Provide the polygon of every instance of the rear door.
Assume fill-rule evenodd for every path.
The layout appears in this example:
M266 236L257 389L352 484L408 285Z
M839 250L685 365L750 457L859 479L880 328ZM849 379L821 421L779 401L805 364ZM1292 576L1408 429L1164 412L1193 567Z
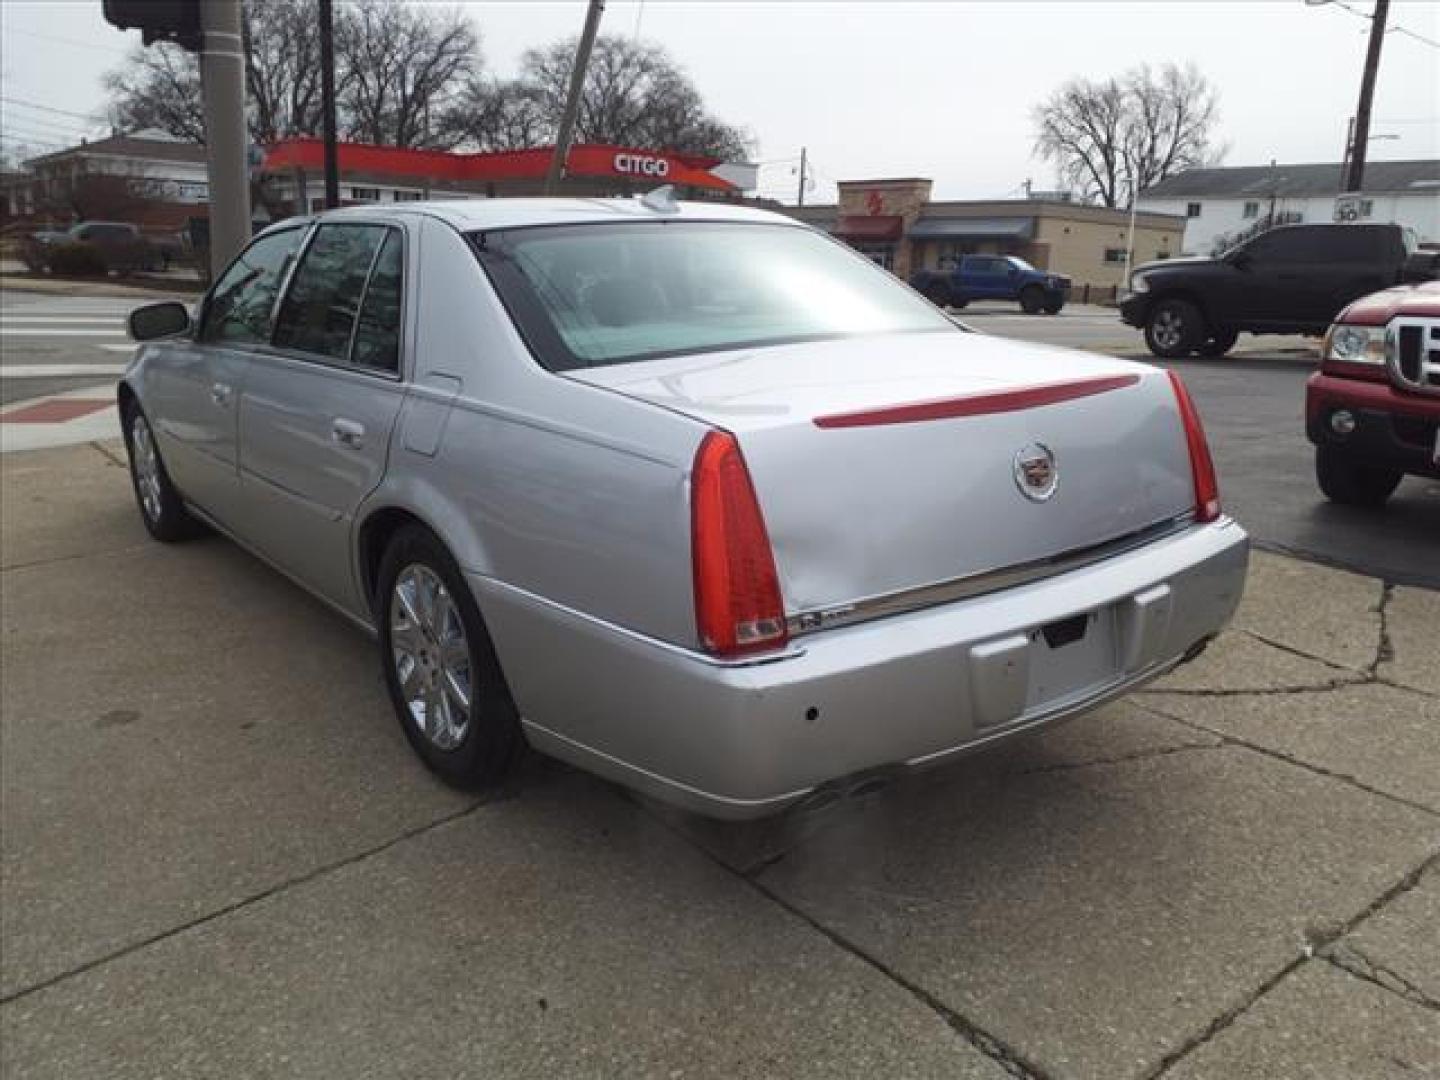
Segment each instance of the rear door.
M354 514L362 499L379 484L387 463L390 436L405 393L400 363L406 235L399 225L338 221L317 226L280 305L271 348L257 358L245 383L240 409L240 481L248 539L319 594L352 611L361 608L351 561L350 537Z
M303 226L265 234L251 243L222 274L201 307L200 322L193 340L162 343L165 347L153 349L144 369L143 404L156 431L168 471L183 495L229 527L236 527L238 493L237 412L239 393L255 350L267 347L278 291L306 233Z

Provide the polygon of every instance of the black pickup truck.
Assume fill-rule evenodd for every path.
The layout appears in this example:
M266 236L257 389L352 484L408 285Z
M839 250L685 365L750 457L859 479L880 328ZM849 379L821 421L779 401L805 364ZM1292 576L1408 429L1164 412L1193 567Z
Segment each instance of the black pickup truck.
M1221 356L1233 346L1240 332L1322 335L1342 308L1357 298L1394 285L1433 278L1433 267L1415 250L1414 235L1394 224L1302 224L1275 227L1215 258L1182 258L1142 264L1135 269L1120 305L1122 321L1143 330L1147 346L1155 356L1171 359L1190 355Z

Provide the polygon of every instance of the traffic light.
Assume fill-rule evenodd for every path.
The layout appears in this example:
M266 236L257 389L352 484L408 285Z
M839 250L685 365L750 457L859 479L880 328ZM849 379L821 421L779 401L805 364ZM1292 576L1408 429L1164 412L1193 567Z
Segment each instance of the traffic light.
M141 29L143 43L148 46L158 41L170 41L192 51L198 51L201 46L201 34L199 0L103 0L103 13L106 21L121 29Z

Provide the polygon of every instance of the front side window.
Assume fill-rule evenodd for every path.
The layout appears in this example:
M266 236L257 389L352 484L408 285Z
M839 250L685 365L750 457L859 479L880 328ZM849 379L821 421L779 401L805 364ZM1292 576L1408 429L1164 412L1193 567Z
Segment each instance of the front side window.
M265 235L253 242L226 271L214 288L206 305L199 340L210 342L262 343L269 341L271 315L278 289L304 235L302 227Z
M868 261L808 229L770 224L661 221L526 228L499 231L475 237L481 259L539 360L553 370L618 363L663 356L881 333L960 330L934 307Z
M388 230L380 225L337 224L320 226L297 269L280 309L274 337L275 346L309 353L343 363L347 358L352 334L371 267Z

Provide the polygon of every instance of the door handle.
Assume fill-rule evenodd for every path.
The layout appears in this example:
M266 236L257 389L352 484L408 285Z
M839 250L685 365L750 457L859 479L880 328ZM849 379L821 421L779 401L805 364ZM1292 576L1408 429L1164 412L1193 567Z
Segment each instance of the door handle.
M217 383L212 384L210 391L210 395L214 403L219 406L224 406L228 404L232 394L232 388L229 384Z
M331 437L336 442L357 449L362 448L365 430L361 423L343 418L335 418L332 423Z

